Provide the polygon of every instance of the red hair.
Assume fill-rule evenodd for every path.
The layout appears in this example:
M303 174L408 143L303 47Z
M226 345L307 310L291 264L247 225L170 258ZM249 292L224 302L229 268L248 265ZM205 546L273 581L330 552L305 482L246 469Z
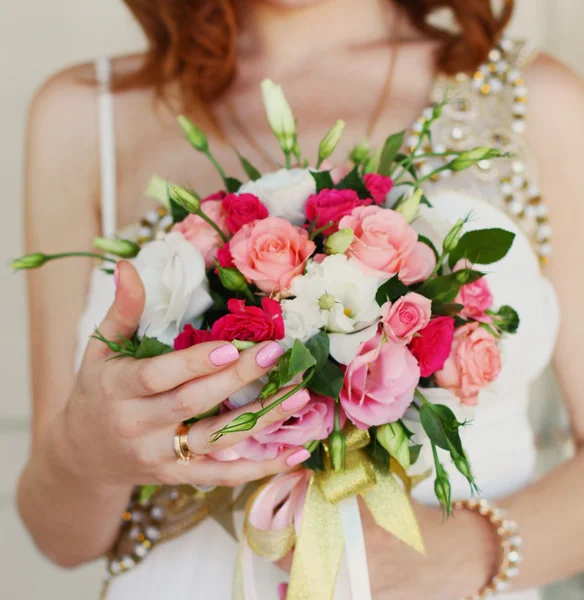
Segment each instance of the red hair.
M236 71L238 24L236 0L124 0L144 31L149 45L143 65L138 71L118 79L116 88L153 87L162 92L165 85L171 82L178 82L187 111L201 101L207 104L218 98L231 82ZM405 10L414 25L427 36L443 41L437 57L437 68L447 74L472 71L485 61L489 52L497 43L513 12L514 0L504 0L503 12L496 14L491 5L491 0L392 0ZM451 9L458 26L458 32L445 31L429 23L428 16L438 9Z

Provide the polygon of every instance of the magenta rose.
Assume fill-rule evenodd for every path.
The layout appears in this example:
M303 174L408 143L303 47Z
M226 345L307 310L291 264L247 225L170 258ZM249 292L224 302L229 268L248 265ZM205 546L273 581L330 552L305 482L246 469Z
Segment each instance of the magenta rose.
M394 303L387 302L381 307L382 322L385 333L390 342L406 345L410 343L416 333L427 326L430 320L432 311L432 301L416 293L409 293L399 299Z
M371 173L364 176L364 182L375 203L378 205L385 203L387 196L393 187L393 180L389 177Z
M296 413L287 419L269 426L261 430L232 447L243 458L255 461L261 461L276 458L284 451L290 448L303 446L312 441L327 439L334 428L334 411L335 403L332 399L312 394L310 401ZM341 425L344 425L344 414L343 419Z
M185 325L183 331L174 339L174 350L177 351L186 349L199 344L211 341L213 339L211 331L195 329L191 324Z
M433 271L436 265L436 257L433 250L426 244L422 242L416 242L412 251L405 261L399 273L399 279L406 285L412 285L427 280Z
M454 318L445 316L435 318L413 338L409 346L412 353L418 361L422 377L429 377L442 368L450 354L453 342L455 325Z
M403 216L392 210L374 206L366 206L354 209L351 215L343 217L339 224L339 229L348 228L352 229L354 233L354 239L347 253L355 260L366 273L384 279L389 279L401 271L404 267L418 240L418 235Z
M494 301L489 285L485 277L463 286L454 302L463 305L464 307L460 314L464 317L485 323L492 323L493 319L484 313L488 310L492 308ZM454 266L454 271L469 268L467 261L461 260Z
M241 229L244 225L260 219L266 219L269 215L268 210L262 202L254 194L228 194L222 199L224 209L226 213L226 221L230 232L234 234Z
M231 299L228 303L229 314L219 319L213 324L212 331L213 340L220 340L231 341L236 340L258 342L283 339L285 334L282 310L280 303L265 296L262 301L262 307L247 306L243 300Z
M205 261L206 268L212 267L218 251L223 242L217 231L202 218L198 215L190 214L181 222L174 225L172 230L180 233L196 248L201 252ZM227 220L227 216L220 200L208 200L202 207L203 212L212 220L215 222L224 234L228 235Z
M435 374L436 381L439 386L449 390L457 396L463 404L472 406L477 404L480 391L496 380L501 372L501 354L494 336L476 322L472 322L459 328L455 331L451 352L442 369Z
M375 337L360 345L357 356L346 369L344 383L340 398L341 405L349 419L360 429L368 429L369 427L394 422L402 418L414 398L414 393L420 378L420 371L417 361L406 346L389 343L382 343L382 336L379 332Z
M331 189L326 189L308 198L306 206L306 212L307 220L311 223L316 222L315 227L322 228L330 222L334 222L334 225L324 230L324 235L330 235L338 230L338 224L342 217L350 215L356 207L369 205L373 202L370 200L362 200L355 191L348 189L343 190Z
M234 268L235 266L231 252L229 243L225 243L217 252L217 256L216 257L219 264L222 268Z
M253 283L265 293L285 293L294 277L304 272L306 262L313 253L316 247L315 243L309 239L308 232L304 229L293 225L284 219L275 217L271 217L243 226L230 242L230 249L235 265L248 281Z
M214 193L207 196L201 200L201 203L203 203L214 200L222 200L226 197L227 193L223 190L219 190L219 191Z

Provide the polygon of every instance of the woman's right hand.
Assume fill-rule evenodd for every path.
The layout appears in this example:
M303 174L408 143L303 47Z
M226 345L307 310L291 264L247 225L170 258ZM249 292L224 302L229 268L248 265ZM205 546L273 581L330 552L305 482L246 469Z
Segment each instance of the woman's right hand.
M241 413L262 409L258 404L197 422L190 429L188 442L196 458L187 465L178 463L173 444L174 436L181 422L211 410L235 392L268 372L284 352L277 342L265 342L240 353L232 344L222 341L200 344L191 348L150 359L122 358L108 361L112 353L102 342L92 338L89 344L71 396L53 431L60 439L61 457L78 477L106 486L123 486L153 484L193 484L234 486L280 472L305 460L309 453L303 449L289 450L276 459L259 462L237 459L230 462L218 462L208 455L231 447L260 429L290 416L310 400L308 393L302 390L263 417L252 431L228 434L214 443L211 436ZM144 306L144 290L138 274L130 263L121 261L118 265L118 284L115 300L99 330L106 338L131 337L137 328ZM278 395L284 395L291 388L283 388Z

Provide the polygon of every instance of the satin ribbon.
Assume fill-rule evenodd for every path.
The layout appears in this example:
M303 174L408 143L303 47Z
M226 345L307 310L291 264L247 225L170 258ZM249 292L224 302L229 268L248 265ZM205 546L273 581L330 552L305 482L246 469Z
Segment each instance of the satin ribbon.
M392 472L384 472L375 465L362 449L370 442L368 432L352 428L346 431L347 443L347 458L345 471L335 473L329 467L324 471L314 472L304 469L276 477L257 491L248 501L244 533L234 583L233 600L256 600L255 586L253 578L252 552L273 562L283 559L294 547L294 554L287 596L287 600L332 600L346 540L349 544L349 572L353 597L359 600L370 597L364 541L356 496L363 498L377 525L423 554L424 545L407 492L401 486ZM407 476L403 472L398 474L407 481Z

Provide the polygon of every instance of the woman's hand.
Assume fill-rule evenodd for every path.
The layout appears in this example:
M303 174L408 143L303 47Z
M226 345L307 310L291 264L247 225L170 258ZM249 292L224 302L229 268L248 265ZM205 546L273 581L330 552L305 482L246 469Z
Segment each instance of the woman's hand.
M289 451L278 458L260 463L240 459L229 462L218 462L206 455L229 448L253 432L231 433L213 444L211 436L239 414L250 411L250 407L201 421L192 426L189 433L189 447L198 457L187 465L178 464L173 445L174 433L181 422L211 410L235 392L265 374L284 352L276 342L265 342L240 354L232 344L223 341L206 343L181 351L150 359L137 360L128 358L107 361L112 354L104 344L92 338L89 345L72 394L53 430L53 439L67 468L82 479L90 478L94 485L119 487L138 484L202 484L234 486L279 472L306 459L306 450ZM139 276L129 263L121 262L115 301L99 330L106 338L114 339L121 335L131 337L137 327L144 304L144 291ZM302 390L262 418L257 427L261 428L286 418L309 401L309 394ZM280 396L290 388L279 391Z
M374 600L400 600L407 598L430 600L454 600L475 595L498 571L500 559L496 534L489 522L478 514L468 511L458 511L447 520L443 520L441 510L414 503L414 508L427 551L425 557L377 526L365 505L361 511L365 535L372 592Z

